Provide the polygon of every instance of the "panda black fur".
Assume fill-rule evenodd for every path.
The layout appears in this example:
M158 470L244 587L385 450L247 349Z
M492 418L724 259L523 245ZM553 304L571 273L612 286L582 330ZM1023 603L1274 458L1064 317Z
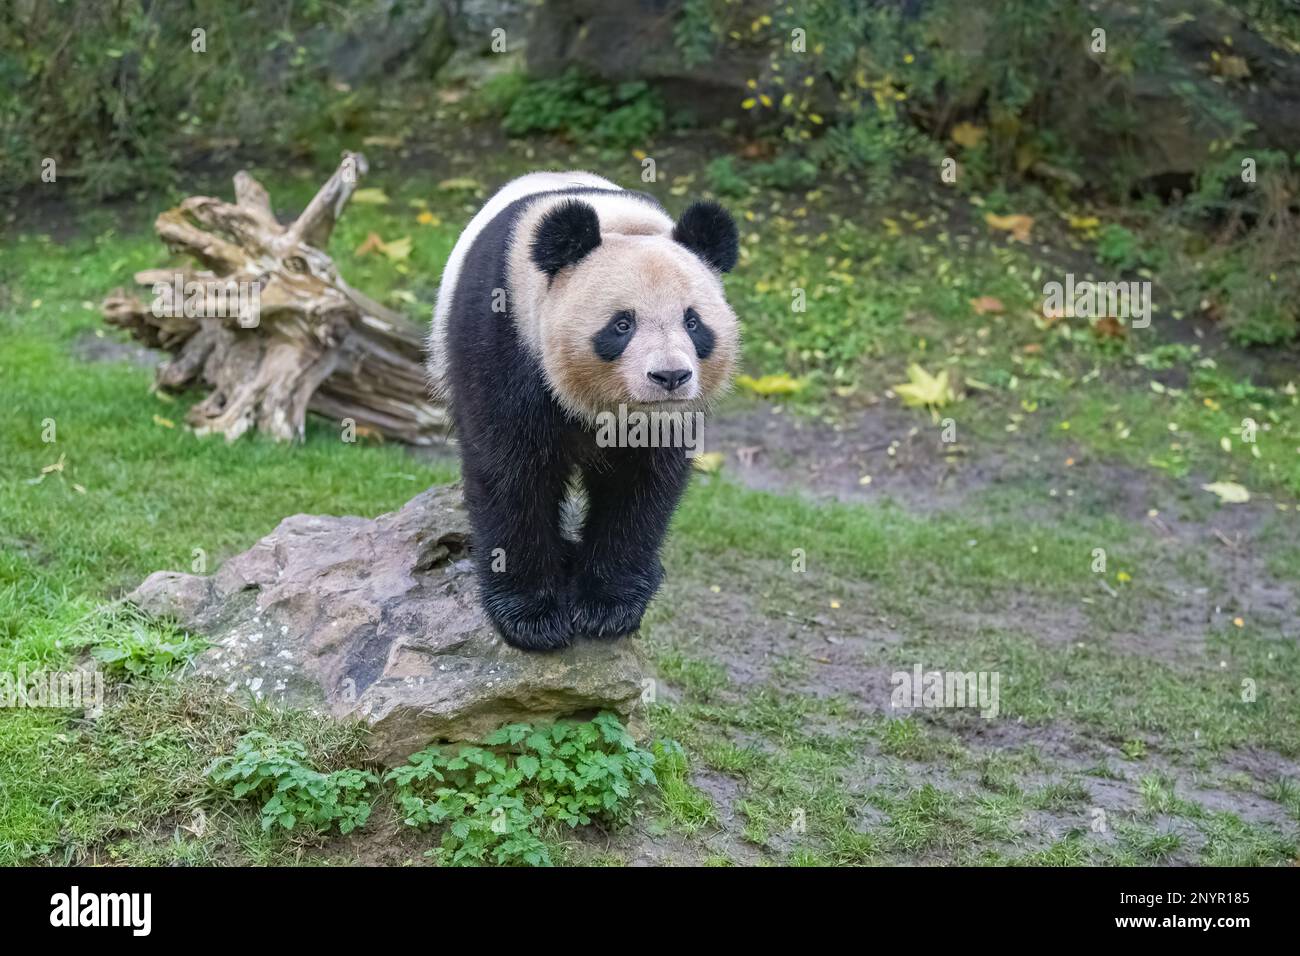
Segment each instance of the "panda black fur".
M453 251L443 278L430 339L429 372L436 393L449 402L461 450L465 498L473 529L473 552L483 607L508 643L529 650L561 649L578 636L614 637L634 632L664 575L658 554L675 508L688 481L691 461L680 447L599 447L594 418L621 405L650 410L698 411L729 384L738 351L739 326L724 299L719 274L735 265L738 249L735 222L715 203L696 203L674 224L655 200L585 173L540 173L507 184L470 223ZM566 534L565 514L575 480L586 498L578 534Z

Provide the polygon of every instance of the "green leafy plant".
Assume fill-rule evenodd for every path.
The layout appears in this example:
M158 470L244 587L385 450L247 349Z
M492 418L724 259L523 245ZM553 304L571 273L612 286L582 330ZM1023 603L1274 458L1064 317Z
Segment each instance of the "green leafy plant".
M811 160L788 151L769 161L740 165L734 156L726 155L718 157L709 163L705 172L710 188L721 197L739 198L747 196L755 184L784 191L795 191L813 188L818 182L819 166Z
M719 196L730 198L740 198L748 195L752 188L751 184L745 173L739 168L735 157L731 155L723 155L712 160L705 169L705 176L709 186Z
M208 768L207 774L214 784L229 787L233 797L263 799L261 821L264 831L277 827L290 831L300 825L317 830L325 830L336 825L340 833L346 834L365 823L371 812L370 792L380 781L372 772L349 768L325 774L309 766L306 748L297 741L279 741L260 731L251 731L241 738L233 754L219 758Z
M755 164L753 173L760 183L771 188L788 191L806 190L812 188L817 184L819 171L818 163L788 151L769 161Z
M487 114L503 118L511 107L528 88L528 76L520 71L510 71L494 75L485 81L480 92L482 102Z
M408 764L390 771L384 779L395 784L397 800L407 824L414 827L444 826L438 858L445 865L471 865L489 861L504 864L543 866L552 864L543 836L548 825L564 824L573 829L597 821L614 826L628 823L635 807L637 790L654 782L654 753L639 748L615 715L604 712L588 722L560 722L545 728L520 723L507 726L486 737L482 746L462 746L451 751L433 746L413 755Z
M1187 297L1196 303L1205 297L1218 305L1223 326L1234 341L1246 346L1275 346L1294 340L1300 332L1300 216L1295 211L1294 197L1300 193L1300 154L1288 155L1278 150L1227 150L1218 160L1200 171L1195 187L1178 216L1193 226L1211 226L1217 234L1217 243L1208 249L1214 254L1189 256L1183 271L1189 277Z
M533 81L515 95L504 115L503 127L509 135L519 136L538 132L564 134L574 138L584 138L601 145L625 147L642 144L664 125L665 115L659 99L644 82L627 82L612 86L594 81L574 68L558 77Z
M1099 260L1122 271L1127 271L1149 264L1149 256L1141 246L1140 241L1134 233L1123 226L1111 223L1104 226L1098 233L1096 249Z
M74 646L90 646L91 654L108 673L129 678L159 679L206 647L207 642L186 633L170 621L149 619L127 604L100 609L87 617L77 625L70 643Z
M727 24L723 17L726 5L718 0L684 0L679 18L674 26L674 43L686 65L692 67L708 62L715 56L721 38L727 30Z

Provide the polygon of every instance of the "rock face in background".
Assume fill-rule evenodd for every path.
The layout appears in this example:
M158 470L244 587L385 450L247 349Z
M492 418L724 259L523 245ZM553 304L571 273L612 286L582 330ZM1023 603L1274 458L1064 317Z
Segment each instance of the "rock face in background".
M455 31L458 52L464 51L476 56L491 53L493 30L505 30L507 50L513 51L526 43L528 34L529 0L459 0Z
M399 76L431 80L451 56L456 46L454 35L458 10L454 0L370 0L351 9L352 26L344 32L316 29L302 39L302 45L312 52L317 60L326 64L332 77L355 88L365 85L390 83Z
M1208 102L1216 90L1222 92L1244 120L1254 127L1244 140L1254 146L1300 152L1300 54L1272 44L1249 27L1249 18L1228 5L1210 0L1183 0L1168 17L1167 58L1140 71L1133 107L1138 115L1141 134L1135 141L1136 176L1140 181L1183 176L1187 181L1213 157L1213 142L1233 132L1229 125L1198 120L1191 104L1196 99ZM1099 135L1082 146L1089 167L1100 172L1114 159L1112 145ZM1116 5L1115 22L1123 23L1123 5Z
M761 52L719 48L713 60L688 67L677 48L673 32L682 12L682 0L627 0L616 4L597 0L547 0L535 8L527 36L527 61L530 72L544 76L557 75L573 65L608 81L645 80L662 93L670 109L687 110L702 124L727 119L744 120L738 104L747 96L745 81L762 73L767 59Z
M171 617L214 644L194 661L196 670L223 683L228 693L365 720L371 725L373 753L386 763L396 763L435 740L474 740L508 722L548 720L605 709L629 716L641 693L641 662L633 641L585 641L557 654L531 654L512 649L501 640L476 604L474 579L465 553L469 527L458 487L430 489L397 511L375 519L298 515L288 518L250 550L229 560L211 577L156 571L127 599L150 615Z
M1193 17L1184 19L1171 30L1171 41L1175 54L1185 62L1200 65L1211 76L1227 82L1232 101L1258 132L1249 139L1293 153L1300 150L1300 51L1284 49L1269 42L1248 27L1249 19L1232 8L1198 0L1186 5Z

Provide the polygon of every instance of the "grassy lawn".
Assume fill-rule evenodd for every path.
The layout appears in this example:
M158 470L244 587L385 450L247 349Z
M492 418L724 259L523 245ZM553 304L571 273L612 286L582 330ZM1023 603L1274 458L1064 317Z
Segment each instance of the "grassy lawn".
M659 684L649 724L684 753L664 756L634 826L611 834L549 833L553 858L574 862L1110 864L1181 863L1272 865L1295 860L1300 819L1300 651L1296 635L1300 434L1295 375L1263 368L1168 313L1121 339L1098 336L1085 320L1045 321L1037 310L1044 277L1096 269L1092 241L1038 199L1035 241L1021 244L985 226L981 205L917 189L908 201L870 205L832 190L793 195L760 192L730 202L742 221L745 254L727 286L746 331L746 372L791 377L798 390L781 399L740 392L721 414L741 420L779 406L789 421L836 436L880 420L955 475L994 473L940 502L904 502L864 481L856 500L818 493L815 461L791 457L776 487L756 488L730 453L718 475L699 475L672 526L666 591L653 605L642 637ZM139 623L101 609L156 569L214 569L295 512L376 515L455 475L454 466L390 446L344 443L329 422L313 421L302 447L197 440L181 424L194 395L164 397L96 313L102 295L164 259L144 215L123 225L93 209L56 241L28 222L9 237L0 270L0 403L0 670L73 667L91 645L138 638ZM248 707L191 682L150 676L114 680L102 718L31 709L0 711L0 862L419 863L434 839L407 831L385 792L366 826L344 838L263 832L255 808L213 792L204 770L250 729L304 742L313 765L324 772L359 764L362 734L309 716ZM415 317L431 309L442 261L483 192L516 169L583 165L637 186L635 159L619 155L528 155L514 143L490 160L454 156L437 176L381 162L369 180L389 201L349 207L329 250L351 284ZM914 667L999 674L998 716L987 721L971 710L891 708L892 675ZM948 372L962 398L930 413L902 409L893 391L911 363ZM281 213L298 209L324 174L264 179ZM370 233L413 240L409 260L355 254ZM704 186L687 173L649 186L674 210ZM877 485L914 480L893 449L880 449ZM1250 489L1250 503L1224 506L1200 486L1225 480ZM1243 418L1258 424L1257 442L1242 441ZM960 440L940 440L948 418Z

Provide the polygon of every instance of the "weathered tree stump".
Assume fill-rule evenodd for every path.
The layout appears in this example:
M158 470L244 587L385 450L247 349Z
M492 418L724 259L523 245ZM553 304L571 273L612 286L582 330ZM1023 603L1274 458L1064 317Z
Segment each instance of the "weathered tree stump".
M339 167L294 222L284 227L275 219L267 190L245 171L234 176L235 204L197 195L158 216L154 228L170 250L191 255L203 268L147 270L134 275L135 282L150 289L148 300L118 288L105 299L101 309L108 323L124 328L146 344L173 353L157 374L158 387L175 391L197 381L212 391L189 411L186 421L200 434L219 433L233 441L252 427L280 441L302 440L308 410L405 443L428 444L438 439L449 420L445 410L430 401L422 365L424 335L416 324L347 285L324 250L336 222L368 164L361 154L346 153Z

